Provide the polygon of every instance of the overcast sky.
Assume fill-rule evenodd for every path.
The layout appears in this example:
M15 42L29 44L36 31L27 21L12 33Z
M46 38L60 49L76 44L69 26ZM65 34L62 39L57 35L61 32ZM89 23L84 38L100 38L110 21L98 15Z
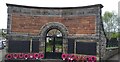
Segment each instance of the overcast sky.
M15 4L24 5L31 6L46 7L69 7L84 6L97 4L101 4L105 7L103 7L102 12L103 13L106 11L110 11L110 12L114 11L114 12L118 13L118 1L120 1L120 0L0 0L0 29L2 29L3 27L3 29L7 28L7 10L6 3Z

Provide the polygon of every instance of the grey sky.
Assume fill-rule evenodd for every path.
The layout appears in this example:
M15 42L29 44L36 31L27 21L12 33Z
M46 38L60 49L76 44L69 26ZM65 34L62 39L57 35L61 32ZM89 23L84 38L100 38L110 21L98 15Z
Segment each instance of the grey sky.
M118 1L120 1L120 0L0 0L0 29L5 28L7 28L7 10L6 3L16 4L23 5L31 6L46 7L71 7L82 6L91 5L98 4L102 4L104 6L102 10L103 14L106 10L107 11L113 12L112 11L118 12Z

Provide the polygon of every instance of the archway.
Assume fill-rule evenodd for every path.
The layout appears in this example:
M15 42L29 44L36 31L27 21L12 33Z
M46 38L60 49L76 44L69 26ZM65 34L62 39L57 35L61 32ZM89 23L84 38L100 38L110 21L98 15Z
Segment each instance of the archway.
M62 34L59 30L55 29L51 29L47 34L46 36L45 47L46 58L50 58L55 59L62 58L60 57L63 51L63 39ZM60 56L59 57L59 55L60 55Z
M44 42L44 45L45 46L40 46L46 48L44 50L45 54L45 58L50 59L57 59L61 58L61 54L66 52L67 48L67 39L68 31L66 27L62 24L58 22L51 22L46 24L42 27L41 31L42 29L41 34L41 38L42 36L41 41L45 41ZM41 43L42 45L43 42Z

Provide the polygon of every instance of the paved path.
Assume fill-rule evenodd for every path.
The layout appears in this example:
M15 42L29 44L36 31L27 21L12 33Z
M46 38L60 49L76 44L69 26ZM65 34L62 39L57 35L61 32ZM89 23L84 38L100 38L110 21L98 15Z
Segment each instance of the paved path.
M112 57L108 59L110 60L120 62L120 53L115 55Z
M2 61L2 50L0 50L0 61Z
M0 62L2 61L4 56L5 56L5 49L1 49L3 50L0 50Z

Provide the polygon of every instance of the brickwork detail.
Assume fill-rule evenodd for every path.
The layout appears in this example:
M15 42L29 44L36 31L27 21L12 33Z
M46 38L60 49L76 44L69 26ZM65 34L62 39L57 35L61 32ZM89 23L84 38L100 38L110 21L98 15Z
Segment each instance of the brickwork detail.
M33 16L27 15L13 14L12 17L12 28L11 26L12 30L10 31L15 32L34 34L36 35L40 33L40 29L43 28L41 27L47 23L52 22L58 22L63 24L68 28L69 34L93 34L97 33L95 31L96 26L95 21L95 16L80 16L74 17L76 16L72 17L74 16L66 17L51 16L50 17L48 16Z

